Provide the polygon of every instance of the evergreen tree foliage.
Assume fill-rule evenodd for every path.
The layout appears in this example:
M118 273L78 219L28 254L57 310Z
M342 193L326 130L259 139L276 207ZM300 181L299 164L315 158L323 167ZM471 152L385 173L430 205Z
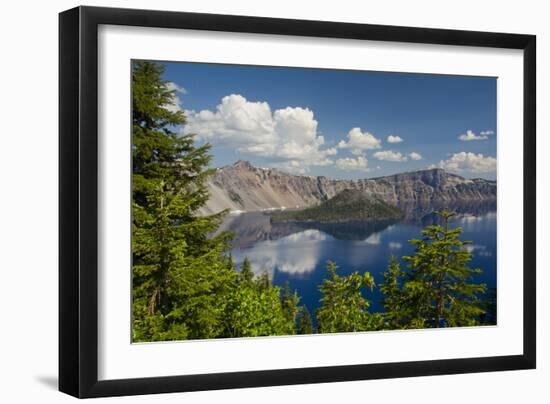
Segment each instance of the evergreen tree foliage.
M132 71L133 117L132 155L133 159L132 193L133 201L132 243L133 267L133 341L145 341L213 337L220 334L220 320L228 294L235 280L235 274L224 255L229 241L226 233L212 238L207 236L217 228L224 213L211 216L197 216L197 211L208 199L206 180L211 173L208 167L210 160L209 145L196 148L192 134L183 136L176 133L176 127L185 123L183 112L171 112L165 107L173 100L174 92L169 90L162 77L164 66L148 62L134 62Z
M405 273L401 270L399 262L394 255L392 256L389 263L388 270L383 273L384 282L380 286L381 291L384 296L381 302L385 310L383 314L385 322L384 327L386 329L398 329L403 327L402 321L404 308L404 297L401 288L401 280Z
M372 291L375 285L373 278L368 271L361 275L357 271L345 277L337 275L337 265L330 260L327 264L327 269L329 276L319 288L322 294L321 305L317 312L318 330L321 333L343 332L366 331L379 329L382 325L382 320L381 315L375 315L367 311L371 303L363 297L362 291L365 289Z
M261 290L266 290L270 288L271 286L271 279L267 271L263 271L258 277L256 283L257 287Z
M391 205L376 197L371 196L360 190L346 189L329 199L322 202L318 205L309 207L299 210L287 210L274 212L270 215L272 220L276 222L293 221L310 221L310 220L322 222L345 222L353 220L368 220L372 219L381 220L394 220L402 217L403 213L396 207Z
M225 337L246 337L294 334L294 317L290 318L289 313L296 310L297 299L293 301L295 295L289 295L289 298L281 294L281 288L272 285L267 273L254 280L247 280L239 284L239 287L235 288L228 300L225 317Z
M252 282L254 275L251 268L251 264L248 258L249 257L245 257L243 261L241 271L239 275L239 283L242 284L248 284Z
M296 334L304 335L313 334L314 332L311 315L309 311L305 305L304 305L299 308L297 319L296 330Z
M292 293L289 286L288 282L286 282L282 292L281 302L283 313L289 328L288 331L289 334L293 334L295 330L295 326L298 309L298 304L300 299L296 291Z
M465 326L471 326L479 324L479 318L484 312L480 298L486 289L486 285L473 283L473 277L481 272L479 269L473 269L468 266L473 254L465 248L470 242L458 239L462 232L462 228L449 228L449 220L456 214L445 210L438 213L444 224L427 226L422 232L423 238L409 241L415 246L415 255L402 257L408 262L410 268L403 286L403 320L407 327L431 328Z

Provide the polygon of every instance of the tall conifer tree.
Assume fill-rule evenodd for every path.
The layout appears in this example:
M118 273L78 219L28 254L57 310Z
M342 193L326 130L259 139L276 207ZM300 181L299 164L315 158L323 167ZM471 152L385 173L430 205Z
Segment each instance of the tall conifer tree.
M185 123L185 115L180 111L174 112L166 106L173 103L175 95L168 87L162 76L165 66L155 63L139 61L133 64L132 79L133 115L132 151L133 165L132 188L133 214L132 231L133 279L133 340L142 341L214 337L222 332L220 320L228 291L234 281L235 275L223 254L227 247L227 236L208 237L218 226L224 212L211 216L196 215L208 199L206 180L212 171L207 168L210 162L209 145L195 147L193 135L180 135L176 130Z

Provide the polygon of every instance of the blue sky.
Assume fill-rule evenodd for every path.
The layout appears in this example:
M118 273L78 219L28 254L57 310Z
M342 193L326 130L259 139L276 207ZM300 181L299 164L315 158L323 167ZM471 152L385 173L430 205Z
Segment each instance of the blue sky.
M222 166L243 159L262 167L272 167L299 174L320 175L337 178L366 178L438 166L467 177L496 178L496 78L294 68L186 63L166 63L165 77L178 92L173 107L184 110L189 122L181 131L185 133L196 133L199 142L210 142L213 146L214 166Z

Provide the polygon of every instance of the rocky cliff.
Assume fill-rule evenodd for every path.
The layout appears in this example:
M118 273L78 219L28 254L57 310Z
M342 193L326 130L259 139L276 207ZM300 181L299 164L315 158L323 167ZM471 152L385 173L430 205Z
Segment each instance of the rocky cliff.
M245 161L239 161L234 164L217 169L209 181L210 199L202 213L213 213L227 208L233 211L258 211L285 208L302 208L315 205L327 200L346 189L360 190L385 202L394 205L405 202L428 202L487 201L496 199L496 181L481 179L468 179L446 172L442 169L429 169L376 178L356 180L340 180L323 177L299 176L281 172L274 169L258 168Z

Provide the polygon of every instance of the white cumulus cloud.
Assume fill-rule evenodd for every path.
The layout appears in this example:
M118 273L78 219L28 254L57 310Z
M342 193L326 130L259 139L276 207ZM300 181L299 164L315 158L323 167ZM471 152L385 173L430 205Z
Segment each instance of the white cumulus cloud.
M368 168L368 161L366 157L362 156L358 156L357 158L341 158L336 160L336 165L339 169L344 170L359 170L366 171Z
M357 155L362 155L365 150L376 149L381 148L381 140L377 138L372 134L368 132L362 132L361 128L355 127L349 131L347 136L348 140L346 141L343 140L338 143L338 148L347 149L351 150L352 154Z
M185 94L187 94L187 90L183 87L174 82L167 82L166 84L166 88L171 91L174 90L178 93Z
M172 98L172 102L163 107L172 112L182 111L182 105L181 100L178 94L187 94L187 90L184 88L173 82L167 82L166 85L167 90L171 91L175 91Z
M383 151L379 151L374 153L373 155L375 159L394 162L403 162L407 161L407 157L403 155L399 152L395 152L391 150L387 150Z
M289 173L305 175L309 171L308 168L309 167L308 162L297 160L288 160L286 161L276 162L270 164L270 167L278 169ZM334 164L333 160L327 159L316 163L313 165L320 166L326 166Z
M497 159L490 156L485 156L482 154L477 154L470 152L460 152L452 155L449 159L440 161L440 167L450 171L463 172L463 171L475 173L481 173L496 172Z
M464 141L486 140L489 137L484 133L486 132L481 132L480 135L476 135L473 131L469 130L468 129L466 134L461 134L458 138L459 140Z
M480 135L485 136L495 135L494 134L496 133L492 130L484 130L486 131L482 131L481 130Z
M387 138L387 142L390 143L399 143L405 141L399 136L395 135L389 135Z
M408 154L408 157L412 160L417 161L422 159L422 157L419 153L415 152L412 152Z
M245 154L274 158L281 161L272 165L281 168L290 168L295 172L306 172L309 166L321 166L334 164L329 157L335 155L338 150L334 147L325 147L325 138L317 132L318 123L310 109L298 107L289 107L272 111L270 105L266 102L258 102L250 101L238 94L232 94L222 98L221 103L217 106L215 111L206 110L198 111L186 110L187 122L184 128L184 133L195 133L199 139L210 142L214 145L230 148Z

